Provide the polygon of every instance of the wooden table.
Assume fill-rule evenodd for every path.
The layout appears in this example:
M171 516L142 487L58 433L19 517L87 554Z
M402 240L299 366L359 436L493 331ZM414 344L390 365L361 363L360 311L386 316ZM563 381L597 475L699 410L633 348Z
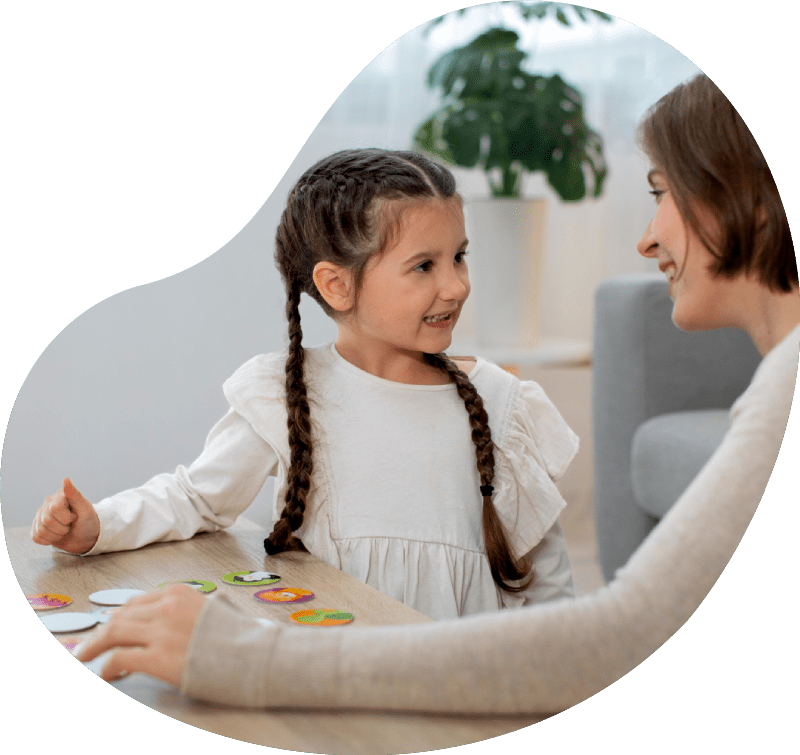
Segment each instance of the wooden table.
M225 532L199 535L186 542L153 544L139 550L80 558L32 543L27 527L5 530L10 562L25 594L48 592L67 594L74 599L68 607L54 610L90 612L99 608L87 599L96 590L124 587L150 590L167 581L188 580L212 581L228 594L245 614L290 623L289 614L307 607L333 608L351 611L359 625L416 624L431 619L308 554L294 553L267 558L262 548L263 529L242 518ZM541 720L533 716L476 716L404 714L375 712L257 711L212 705L187 698L170 685L141 674L113 682L113 686L138 701L173 718L211 732L260 745L314 753L359 754L419 752L447 748L479 741L514 731ZM265 604L252 598L261 587L229 585L222 581L222 574L250 570L271 571L281 576L281 586L311 589L316 597L311 603ZM87 636L92 630L56 635L61 639Z

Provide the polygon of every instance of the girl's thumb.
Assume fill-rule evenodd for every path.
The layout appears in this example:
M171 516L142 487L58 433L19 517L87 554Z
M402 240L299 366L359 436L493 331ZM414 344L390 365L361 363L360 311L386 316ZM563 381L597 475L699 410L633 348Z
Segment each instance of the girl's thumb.
M71 508L76 514L80 514L93 506L77 489L69 478L65 478L63 482L63 492Z

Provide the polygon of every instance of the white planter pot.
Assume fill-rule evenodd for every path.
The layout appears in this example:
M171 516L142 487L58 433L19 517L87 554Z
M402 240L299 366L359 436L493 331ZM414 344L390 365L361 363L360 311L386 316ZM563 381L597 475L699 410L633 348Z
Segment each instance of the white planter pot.
M516 349L529 349L535 346L539 338L546 213L546 199L495 199L465 201L465 221L469 246L468 261L470 276L475 336L478 346Z

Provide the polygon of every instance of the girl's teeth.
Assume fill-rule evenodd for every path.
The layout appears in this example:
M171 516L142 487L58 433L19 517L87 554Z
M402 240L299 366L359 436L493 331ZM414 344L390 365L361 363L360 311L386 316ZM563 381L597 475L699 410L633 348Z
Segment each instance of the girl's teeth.
M437 322L449 319L450 315L448 313L447 315L431 316L423 318L427 322Z

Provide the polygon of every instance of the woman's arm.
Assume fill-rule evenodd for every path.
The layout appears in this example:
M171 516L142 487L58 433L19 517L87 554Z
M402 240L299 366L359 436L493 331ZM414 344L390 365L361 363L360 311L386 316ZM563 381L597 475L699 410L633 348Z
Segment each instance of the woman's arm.
M719 577L739 543L762 496L779 451L791 404L797 356L795 343L785 359L760 376L734 408L732 427L721 446L678 502L606 588L575 600L560 600L535 606L416 626L312 629L278 625L265 627L236 611L221 594L195 606L197 620L182 630L183 650L174 659L170 680L181 679L181 690L194 698L247 707L352 708L441 712L550 713L568 708L608 686L646 659L687 621ZM138 633L124 626L125 608L77 656L85 661L112 647L139 647L145 652L125 656L129 667L119 665L112 654L108 668L145 671L166 679L151 662L135 667L136 659L164 657L165 632ZM157 628L161 624L157 603L146 612Z

